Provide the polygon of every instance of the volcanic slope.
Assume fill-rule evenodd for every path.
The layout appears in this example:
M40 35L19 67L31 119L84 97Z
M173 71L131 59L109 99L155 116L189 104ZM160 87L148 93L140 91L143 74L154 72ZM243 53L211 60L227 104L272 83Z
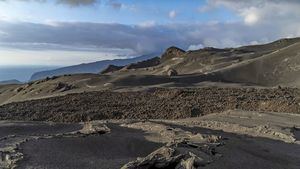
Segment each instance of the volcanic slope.
M159 65L140 69L131 69L124 71L118 71L111 73L120 77L120 78L113 82L118 85L127 85L140 84L137 82L143 82L142 85L147 85L147 81L151 85L160 83L164 84L169 83L174 83L178 85L184 83L185 87L191 84L196 84L200 82L207 81L231 83L240 83L249 85L268 86L275 86L280 85L298 87L300 86L299 78L300 60L299 51L300 53L300 41L299 37L294 39L284 39L263 45L247 46L236 48L228 48L222 49L210 48L206 48L194 51L188 51L186 52L178 48L174 47L169 48L161 57L161 62ZM175 70L179 76L169 79L161 76L166 76L170 69Z
M192 51L185 51L176 47L169 47L161 56L161 57L130 64L126 66L117 68L110 65L115 69L108 69L100 74L81 74L57 76L24 84L16 85L0 85L0 104L49 97L58 96L73 93L79 93L92 91L111 90L123 91L134 90L142 90L157 87L200 87L210 85L242 87L240 86L253 86L268 87L281 85L284 86L300 87L300 78L299 74L300 68L300 57L298 53L300 52L300 38L294 38L292 39L283 39L267 44L262 45L246 46L235 48L215 49L217 48L208 48ZM177 76L168 76L169 69L176 72Z
M300 43L296 43L286 47L282 48L275 51L269 54L264 55L261 57L248 60L239 63L225 68L217 72L223 79L229 81L238 82L251 83L264 86L272 86L281 84L284 85L290 84L289 85L300 86Z

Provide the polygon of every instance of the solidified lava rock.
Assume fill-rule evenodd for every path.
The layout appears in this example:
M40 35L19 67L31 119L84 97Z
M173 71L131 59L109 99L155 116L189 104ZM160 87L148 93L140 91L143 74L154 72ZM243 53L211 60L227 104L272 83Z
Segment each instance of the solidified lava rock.
M112 73L116 71L121 70L124 66L109 65L109 66L100 72L100 74Z
M168 76L171 76L169 77L173 76L177 76L178 74L176 70L174 69L169 69L167 72Z
M53 90L51 91L55 92L53 91L58 91L62 92L74 89L75 87L72 85L71 85L64 83L60 82L55 85Z
M276 88L261 89L251 88L228 88L206 87L195 89L155 89L151 92L144 91L126 92L118 92L106 91L78 93L49 98L12 103L0 106L0 120L30 120L64 122L76 122L93 120L134 118L135 119L174 119L201 116L206 114L222 112L228 110L239 109L249 111L265 111L289 113L300 113L300 108L299 89L289 88L284 88L280 89Z
M163 62L170 59L182 56L184 53L185 55L185 51L179 48L173 46L173 47L168 48L165 52L161 57L161 62Z

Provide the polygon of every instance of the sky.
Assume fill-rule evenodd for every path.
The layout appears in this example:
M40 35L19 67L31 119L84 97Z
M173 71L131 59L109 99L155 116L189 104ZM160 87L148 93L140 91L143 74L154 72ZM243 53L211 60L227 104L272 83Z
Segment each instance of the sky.
M125 58L160 52L171 46L176 46L186 50L194 50L206 47L216 47L221 48L264 43L276 40L280 38L290 38L300 36L300 0L186 0L0 0L0 66L14 66L18 65L27 66L34 65L57 66L63 66L96 61L107 59Z

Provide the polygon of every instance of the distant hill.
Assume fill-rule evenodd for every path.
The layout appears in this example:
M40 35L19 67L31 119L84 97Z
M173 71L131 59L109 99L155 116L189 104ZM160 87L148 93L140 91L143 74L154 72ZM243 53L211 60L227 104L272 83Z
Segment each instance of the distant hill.
M17 80L14 79L12 80L0 81L0 85L14 84L21 84L23 83Z
M89 73L99 73L110 65L120 66L124 66L133 63L145 60L150 59L156 56L158 54L152 53L154 54L145 55L133 58L127 59L104 60L102 61L77 65L65 67L47 71L36 72L31 76L30 81L33 81L43 79L47 77L59 76L60 75L70 74Z

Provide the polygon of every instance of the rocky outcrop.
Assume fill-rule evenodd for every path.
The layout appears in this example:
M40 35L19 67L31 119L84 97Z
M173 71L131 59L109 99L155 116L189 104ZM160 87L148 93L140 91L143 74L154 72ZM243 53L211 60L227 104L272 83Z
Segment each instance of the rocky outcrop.
M213 161L217 159L222 155L216 153L215 148L222 145L221 140L223 139L219 136L213 135L209 135L197 133L193 133L179 128L173 128L169 126L162 124L151 122L140 122L136 123L121 125L123 126L136 129L140 129L146 132L153 140L151 141L165 142L166 145L158 149L147 156L128 163L120 169L131 169L142 168L146 169L157 168L173 168L192 169L196 169L205 166ZM160 139L153 139L156 135Z
M135 69L144 68L156 66L160 64L160 58L158 57L157 57L143 61L135 63L130 64L124 67L124 69Z
M110 130L105 124L105 122L101 121L91 121L84 123L83 127L79 132L79 133L89 135L98 134L102 134L109 133L110 131Z
M76 88L76 87L70 84L59 82L55 84L53 88L52 92L58 92L56 91L63 92L68 91L73 89Z
M102 74L113 73L113 72L121 70L124 66L109 65L109 66L100 72L100 74Z
M185 55L185 51L179 48L173 46L173 47L168 48L165 52L161 57L161 62L163 62L170 59L182 56L184 53Z
M176 70L174 69L170 69L167 71L167 75L171 77L172 76L177 76L178 74Z
M212 162L212 158L209 155L197 150L198 147L200 150L200 147L190 145L184 142L181 143L173 144L162 147L159 149L150 154L146 157L144 158L140 158L123 166L121 169L135 169L139 168L148 169L154 168L161 169L168 168L193 169L197 169L205 166ZM213 154L212 152L209 153Z

